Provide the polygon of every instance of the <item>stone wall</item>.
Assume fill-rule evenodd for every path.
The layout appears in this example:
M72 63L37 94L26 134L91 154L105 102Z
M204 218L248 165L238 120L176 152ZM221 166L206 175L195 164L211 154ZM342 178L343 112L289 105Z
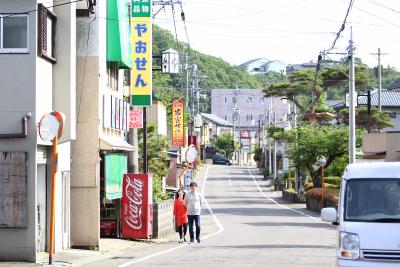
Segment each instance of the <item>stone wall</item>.
M153 238L161 238L166 236L174 231L173 218L173 205L174 201L172 200L168 200L158 203L154 203L153 208Z

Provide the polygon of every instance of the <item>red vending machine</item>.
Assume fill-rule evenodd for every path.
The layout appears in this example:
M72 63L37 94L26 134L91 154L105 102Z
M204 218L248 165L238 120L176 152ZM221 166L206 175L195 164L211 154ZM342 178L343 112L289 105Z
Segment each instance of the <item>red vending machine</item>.
M125 174L123 182L122 211L122 238L148 239L148 238L152 237L153 227L153 178L151 174Z

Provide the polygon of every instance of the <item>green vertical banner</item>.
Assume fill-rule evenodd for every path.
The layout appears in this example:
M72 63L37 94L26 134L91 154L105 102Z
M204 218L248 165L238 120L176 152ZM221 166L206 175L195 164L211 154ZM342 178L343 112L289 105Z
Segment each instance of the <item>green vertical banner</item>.
M127 172L127 155L120 153L111 153L105 155L105 185L106 199L110 200L122 198L122 185L123 177Z
M132 60L131 91L131 105L136 106L152 106L152 29L151 6L151 0L132 0L132 16L131 20L132 42Z

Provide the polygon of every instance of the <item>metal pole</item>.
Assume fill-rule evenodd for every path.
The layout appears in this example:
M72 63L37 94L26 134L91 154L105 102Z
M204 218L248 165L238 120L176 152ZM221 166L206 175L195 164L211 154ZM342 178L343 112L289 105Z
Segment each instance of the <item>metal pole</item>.
M379 47L378 50L378 78L379 82L378 95L378 107L379 111L382 111L381 104L381 92L382 88L381 71L381 52Z
M270 136L267 137L269 137L268 139L269 153L268 151L269 167L269 180L272 176L272 148L271 144L272 140ZM271 124L272 108L272 98L270 98L270 104L268 112L268 126L269 128Z
M185 107L188 108L189 106L189 72L188 57L187 52L185 56L186 62L185 61L186 77L186 103Z
M128 153L128 163L129 161L128 168L128 172L131 173L139 173L138 158L138 135L136 127L131 129L129 129L128 137L128 141L134 148L134 150ZM134 109L132 106L130 107Z
M274 159L273 166L273 180L275 183L275 181L277 177L277 158L276 151L277 147L275 139L273 142L274 142L274 146L273 155ZM274 116L273 120L274 128L276 127L276 114L274 111Z
M348 54L349 60L349 99L350 97L349 106L349 162L350 164L355 162L355 100L354 102L355 96L355 80L354 57L354 52L355 48L352 46L354 45L353 41L352 28L351 31L351 35L349 43L349 51L348 49L349 55Z
M147 109L146 107L143 107L143 170L144 174L147 174L148 172L148 166L147 149L147 111L146 113Z
M58 161L57 145L58 143L58 135L57 133L53 140L52 155L52 174L51 179L52 183L51 198L50 221L50 230L49 251L49 265L52 265L53 259L54 236L55 216L55 202L56 180L56 176Z
M321 202L321 208L325 207L324 206L324 188L325 190L324 183L324 166L322 166L322 186L321 186L322 188L321 199L322 197Z

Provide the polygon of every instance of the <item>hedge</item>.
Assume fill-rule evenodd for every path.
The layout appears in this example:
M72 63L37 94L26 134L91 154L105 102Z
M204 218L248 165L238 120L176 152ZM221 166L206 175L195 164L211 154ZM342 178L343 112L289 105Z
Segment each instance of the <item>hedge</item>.
M337 189L333 189L329 188L324 190L324 202L331 202L337 204L338 202L339 194L339 190ZM320 200L322 197L322 189L320 188L315 188L308 190L306 193L307 197Z
M337 176L329 176L324 178L324 183L340 186L342 178Z

